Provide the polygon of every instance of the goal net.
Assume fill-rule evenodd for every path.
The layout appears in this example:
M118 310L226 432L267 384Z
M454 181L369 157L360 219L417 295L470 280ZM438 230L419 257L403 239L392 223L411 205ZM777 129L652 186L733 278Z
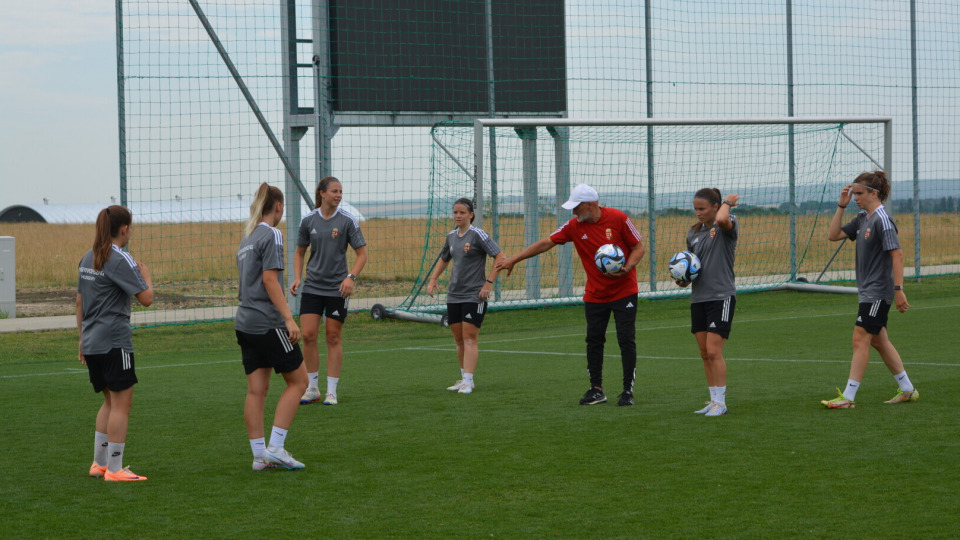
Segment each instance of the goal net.
M429 208L418 275L405 301L385 315L429 319L439 318L445 309L445 296L427 297L425 286L447 234L453 228L452 203L461 196L476 199L477 223L492 236L509 256L549 234L572 217L560 207L575 184L586 183L598 190L601 205L626 211L642 236L647 252L637 269L641 298L663 298L688 295L690 290L678 288L669 277L666 264L673 253L684 249L687 230L697 221L692 211L693 192L703 187L718 187L722 194L737 193L741 203L734 209L741 226L736 262L737 286L740 291L770 290L788 283L819 280L837 246L826 240L826 232L840 188L864 171L890 168L890 119L873 117L824 119L646 120L623 122L579 120L503 119L435 125L432 132ZM504 272L498 281L491 309L571 304L581 301L585 279L582 263L568 244L517 264L509 278ZM839 257L826 279L849 279L852 274L852 256ZM449 270L441 278L441 288L445 288Z

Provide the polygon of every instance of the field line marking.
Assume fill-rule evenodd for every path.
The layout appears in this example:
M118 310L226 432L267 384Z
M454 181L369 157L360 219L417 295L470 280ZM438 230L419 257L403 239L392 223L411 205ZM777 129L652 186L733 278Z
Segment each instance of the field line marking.
M740 358L732 357L725 360L736 362L807 363L832 363L849 364L849 359L828 360L818 359L784 359L762 358ZM527 351L488 349L480 348L480 353L558 356L583 357L585 353L581 352ZM689 356L678 357L637 355L637 359L656 360L701 360L701 358ZM903 362L908 366L960 367L960 363L909 362ZM447 352L455 352L455 348L410 347L406 350L425 350ZM615 354L605 354L603 358L619 359L621 355ZM871 361L870 364L883 364L883 361Z

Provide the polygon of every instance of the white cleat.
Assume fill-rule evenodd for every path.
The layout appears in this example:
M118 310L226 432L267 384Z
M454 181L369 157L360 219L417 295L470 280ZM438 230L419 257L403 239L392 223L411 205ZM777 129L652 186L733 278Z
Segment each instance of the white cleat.
M305 393L300 399L300 404L303 405L307 404L314 403L321 400L322 396L320 393L318 388L310 388L309 386Z
M712 407L703 415L707 417L712 417L719 416L727 414L727 408L725 404L714 403Z
M462 383L460 389L459 387L458 393L463 394L470 394L474 391L475 385L467 383Z
M264 462L270 464L289 470L300 469L305 468L305 465L293 458L291 454L283 448L277 448L268 446L264 456Z
M325 398L323 402L324 405L337 405L338 403L336 394L328 393Z
M705 407L699 410L693 412L696 414L704 414L708 412L713 406L715 402L709 401L705 403Z
M449 391L459 391L461 388L463 384L463 380L458 380L454 385L447 387L448 392Z

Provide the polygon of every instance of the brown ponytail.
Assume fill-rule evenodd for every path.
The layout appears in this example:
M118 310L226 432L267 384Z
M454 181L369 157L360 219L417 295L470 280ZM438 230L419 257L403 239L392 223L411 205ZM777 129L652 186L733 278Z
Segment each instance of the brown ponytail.
M97 217L95 237L93 246L94 264L94 269L99 271L109 259L113 244L112 239L118 236L122 226L129 226L132 222L132 214L127 208L117 205L112 205L100 211Z
M866 172L859 175L854 181L855 184L860 184L878 192L878 196L882 204L889 196L891 189L891 185L884 171L877 170L873 172Z

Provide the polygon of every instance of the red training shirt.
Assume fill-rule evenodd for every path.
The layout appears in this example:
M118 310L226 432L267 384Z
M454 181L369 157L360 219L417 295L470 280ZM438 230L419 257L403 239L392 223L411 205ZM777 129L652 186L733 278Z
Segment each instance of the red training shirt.
M557 244L564 244L572 241L586 271L587 279L583 301L596 303L610 302L639 292L635 268L625 275L618 278L606 277L597 267L594 261L595 252L604 244L617 244L628 257L630 250L642 240L641 235L625 213L613 208L600 207L601 215L597 223L578 222L576 215L550 235L550 239Z

